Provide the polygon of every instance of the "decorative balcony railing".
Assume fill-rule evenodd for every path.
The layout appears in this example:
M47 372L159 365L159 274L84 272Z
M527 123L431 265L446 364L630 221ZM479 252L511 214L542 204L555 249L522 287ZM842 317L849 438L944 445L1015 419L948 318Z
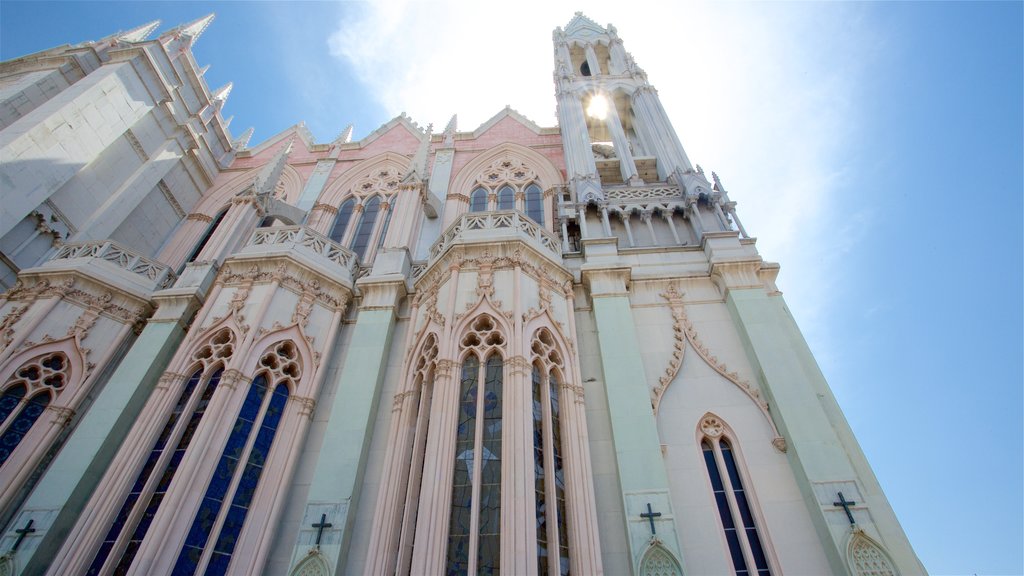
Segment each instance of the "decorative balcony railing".
M50 261L90 258L99 259L108 262L117 267L144 278L153 285L153 289L162 289L172 284L176 277L172 270L166 265L138 254L116 242L110 240L98 242L68 243L61 246L55 255L51 257Z
M353 278L358 262L358 258L354 253L323 235L305 226L275 226L275 227L256 228L242 252L255 252L254 248L275 249L279 248L286 249L292 248L311 253L343 267Z
M661 184L663 185L637 186L627 186L605 187L603 191L607 200L611 202L626 202L653 199L672 198L682 198L681 190L676 186Z
M561 245L559 240L552 234L522 213L513 210L462 214L432 246L430 250L430 260L434 261L446 252L452 244L461 241L489 241L500 240L502 235L512 235L525 239L543 252L547 252L558 260L561 255Z

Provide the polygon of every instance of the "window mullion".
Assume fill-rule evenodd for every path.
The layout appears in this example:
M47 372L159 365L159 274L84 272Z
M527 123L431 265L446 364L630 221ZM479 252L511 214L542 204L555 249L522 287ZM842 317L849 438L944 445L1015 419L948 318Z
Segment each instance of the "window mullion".
M1 437L17 418L17 417L27 405L29 398L34 396L35 390L28 387L26 387L26 393L19 401L17 405L13 408L4 422L0 423L0 435Z
M224 495L218 515L211 529L204 547L203 554L197 566L196 575L205 573L214 552L218 538L225 522L238 486L241 481L250 453L258 435L276 386L269 377L265 380L267 389L262 400L260 408L253 422L253 426L239 456L232 478ZM212 475L206 484L213 480ZM243 404L246 399L243 394ZM213 474L217 473L214 467ZM228 440L226 436L225 447Z
M730 511L747 567L748 575L757 575L757 567L747 535L742 515L734 493L734 488L723 456L721 451L720 438L715 438L712 445L716 463L718 467L726 498L729 505Z
M478 373L476 399L476 417L474 435L474 442L473 475L471 479L472 489L472 500L470 526L470 540L468 570L470 576L475 575L477 570L479 539L480 496L482 480L482 462L485 392L487 359L483 359L478 368Z
M544 450L546 514L546 526L548 546L548 576L559 576L559 560L560 544L558 535L557 500L557 482L554 459L554 442L552 434L552 421L550 388L551 382L549 370L544 370L542 374L542 423Z

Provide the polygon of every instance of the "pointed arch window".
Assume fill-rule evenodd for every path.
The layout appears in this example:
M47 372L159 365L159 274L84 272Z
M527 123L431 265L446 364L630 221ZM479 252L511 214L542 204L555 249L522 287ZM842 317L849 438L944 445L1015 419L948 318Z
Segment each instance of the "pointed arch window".
M723 426L719 421L710 422L707 417L701 427L710 432L701 440L701 447L722 526L724 530L736 576L770 576L770 570L766 554L753 517L751 505L740 475L731 441L722 434Z
M389 227L391 219L393 212L393 210L389 208L385 212L384 220L381 227L381 230L378 236L377 246L378 250L384 244Z
M357 228L353 242L352 249L358 256L362 262L365 258L367 249L372 238L376 222L380 209L381 198L375 195L364 203L364 209Z
M544 217L543 194L540 188L537 184L533 183L528 186L525 191L525 209L526 215L542 226L544 226Z
M497 197L497 210L511 210L515 208L515 191L511 186L505 185L499 191Z
M242 529L269 454L289 396L288 380L297 381L301 374L294 345L287 341L279 344L261 358L260 365L265 371L256 376L250 384L242 406L174 567L173 574L192 575L206 562L204 574L213 575L226 574L239 536ZM271 392L272 379L281 378ZM239 464L244 462L242 470L238 470Z
M488 199L488 191L482 187L478 187L471 193L470 208L470 212L482 212L487 211Z
M342 243L350 221L355 204L355 199L350 198L342 204L335 219L330 232L329 238L333 241L338 243Z
M0 468L6 462L51 402L64 388L69 379L69 360L63 352L53 352L32 359L21 366L9 378L0 397Z
M554 371L545 374L539 366L534 366L532 376L534 460L535 480L535 506L537 541L538 575L567 576L570 572L566 510L564 464L563 466L558 378Z
M493 354L482 364L474 353L463 362L460 386L453 486L446 573L450 575L469 574L485 575L498 574L500 563L500 522L503 361L499 355Z
M225 208L217 215L207 228L203 236L199 241L186 261L186 264L193 262L197 258L209 241L216 230L223 220L228 210Z

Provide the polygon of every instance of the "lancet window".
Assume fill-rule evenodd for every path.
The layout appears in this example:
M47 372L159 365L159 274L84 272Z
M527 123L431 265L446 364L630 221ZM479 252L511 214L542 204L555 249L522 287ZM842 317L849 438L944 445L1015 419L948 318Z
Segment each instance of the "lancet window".
M197 258L211 238L217 228L223 220L227 213L227 209L224 209L216 216L207 228L202 237L196 245L189 257L187 258L186 263L191 263Z
M4 464L18 446L53 399L64 389L70 378L68 357L61 352L53 352L32 359L19 367L7 381L0 397L0 467Z
M364 203L364 209L356 231L352 246L353 251L358 255L361 260L365 259L367 247L369 246L380 210L380 200L379 196L374 196Z
M205 565L204 574L226 574L237 542L271 450L290 392L300 380L302 370L295 345L288 340L273 346L260 358L257 376L250 383L243 403L174 567L174 573L189 575L196 573Z
M223 366L233 354L234 338L230 330L222 329L192 355L193 363L196 367L186 382L171 413L167 419L132 487L125 498L88 571L89 575L100 574L111 556L118 559L112 563L115 574L127 573L164 498L223 374Z
M331 240L338 243L342 243L355 206L355 198L348 198L341 206L333 224L329 236Z
M729 549L730 557L737 576L770 576L771 572L765 550L756 525L749 496L744 487L731 439L726 434L725 425L714 416L706 416L701 423L702 434L701 447L719 515Z
M544 203L543 192L537 182L538 178L535 171L517 158L512 157L499 160L489 166L476 177L476 186L470 194L469 212L482 212L488 210L519 210L540 224L544 224Z
M474 321L470 330L460 342L465 355L462 364L459 392L451 508L447 548L446 573L453 576L462 574L495 575L499 572L500 560L501 474L502 462L502 416L504 371L501 350L506 340L492 317L483 315Z
M548 330L542 329L536 335L531 346L534 359L532 374L532 396L535 502L537 542L538 575L565 576L570 573L564 467L561 432L560 378L559 373L562 369L562 359L555 346L554 339Z
M415 367L414 384L417 410L415 416L412 457L401 531L397 574L409 574L418 513L420 490L425 459L427 436L429 431L430 411L433 398L434 379L437 365L438 346L436 337L432 334L425 340Z

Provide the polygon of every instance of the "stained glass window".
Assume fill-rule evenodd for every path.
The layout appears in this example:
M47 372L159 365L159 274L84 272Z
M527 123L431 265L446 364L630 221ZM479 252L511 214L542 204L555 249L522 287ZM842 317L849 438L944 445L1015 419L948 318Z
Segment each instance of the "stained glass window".
M192 575L197 570L209 538L227 495L229 486L254 426L267 392L267 378L261 373L251 383L242 407L233 427L195 518L186 537L185 543L176 562L173 573L177 575Z
M193 262L199 255L210 239L217 228L223 220L227 211L226 209L221 211L207 228L204 234L186 261L186 263Z
M557 522L559 550L559 575L564 576L569 575L569 559L565 491L565 478L562 453L559 396L559 383L553 371L549 376L552 451L553 455L555 499L557 506Z
M535 366L532 372L533 424L534 463L535 479L535 507L538 563L538 574L543 576L548 573L549 557L547 526L545 455L544 448L543 402L544 398L540 369Z
M497 208L499 210L511 210L515 208L515 193L512 187L506 185L499 190L497 199L498 203Z
M377 247L380 248L384 243L391 219L393 211L390 207L385 213L385 218L378 238Z
M544 217L543 194L539 186L535 184L530 184L525 191L525 207L526 215L542 226L544 225Z
M732 562L737 576L770 576L767 558L756 528L748 499L739 474L729 441L723 438L716 441L706 438L702 441L701 446L711 482L716 504L726 537ZM754 570L749 569L747 558L752 558L755 565ZM726 472L723 476L719 461L723 464ZM727 496L730 491L734 497L732 502Z
M352 250L359 256L360 260L365 258L366 251L371 240L380 208L380 196L374 196L364 204L364 210L358 226L352 246Z
M468 574L472 566L476 574L494 576L500 573L500 531L503 362L498 355L491 356L482 368L476 356L471 355L464 361L460 386L459 413L456 434L456 447L446 573L451 576ZM477 491L478 501L473 499L474 487Z
M50 393L41 391L30 398L0 437L0 466L3 465L51 401Z
M333 224L329 237L333 242L341 243L343 239L355 205L355 200L351 198L343 203L340 208Z
M470 212L482 212L487 211L488 199L488 194L487 190L481 187L474 190L471 195Z
M6 421L7 417L16 409L25 395L26 389L24 384L16 384L6 390L0 398L0 424Z
M262 419L255 441L251 449L225 520L215 545L213 554L205 574L209 575L226 574L234 548L246 517L277 431L288 397L288 387L283 383L277 385Z

